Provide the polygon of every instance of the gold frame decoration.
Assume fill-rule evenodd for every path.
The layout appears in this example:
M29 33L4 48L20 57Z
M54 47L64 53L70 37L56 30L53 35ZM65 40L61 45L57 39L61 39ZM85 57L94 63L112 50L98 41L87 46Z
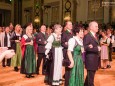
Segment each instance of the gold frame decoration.
M71 20L71 11L66 11L65 14L64 21L68 21Z

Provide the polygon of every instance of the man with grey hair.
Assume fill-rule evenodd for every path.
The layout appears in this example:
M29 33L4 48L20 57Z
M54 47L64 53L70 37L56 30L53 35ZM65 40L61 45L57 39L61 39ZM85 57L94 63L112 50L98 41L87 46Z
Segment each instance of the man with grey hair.
M101 49L99 45L99 42L97 37L96 34L97 33L99 28L98 27L98 23L95 21L93 21L89 23L89 30L90 30L88 34L86 35L85 36L83 40L84 48L86 52L86 55L85 66L87 70L87 75L85 81L84 86L94 86L94 78L96 71L96 69L97 71L100 63L100 57L99 53Z

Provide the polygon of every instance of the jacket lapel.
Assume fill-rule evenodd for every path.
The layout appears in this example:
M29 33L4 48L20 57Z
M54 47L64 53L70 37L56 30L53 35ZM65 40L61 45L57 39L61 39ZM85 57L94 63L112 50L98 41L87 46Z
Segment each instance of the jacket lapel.
M7 34L5 31L4 43L5 48L7 45L7 41L8 43L7 39L8 41Z
M41 31L41 33L44 39L46 39L45 33L44 35Z
M99 44L98 39L97 39L93 36L91 32L88 33L90 34L92 39Z
M67 34L71 34L67 29L66 32Z

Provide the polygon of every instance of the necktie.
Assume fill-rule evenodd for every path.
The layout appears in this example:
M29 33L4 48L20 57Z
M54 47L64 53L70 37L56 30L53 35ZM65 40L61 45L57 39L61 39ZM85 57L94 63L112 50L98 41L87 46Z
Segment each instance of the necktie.
M46 39L46 35L44 33L43 36L44 34L44 39Z
M72 31L69 33L72 34Z
M97 41L97 35L95 33L95 38Z

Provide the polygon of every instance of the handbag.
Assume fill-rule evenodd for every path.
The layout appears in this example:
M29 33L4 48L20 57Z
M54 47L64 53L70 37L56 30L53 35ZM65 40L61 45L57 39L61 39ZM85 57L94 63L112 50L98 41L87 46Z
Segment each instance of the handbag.
M62 64L62 65L66 67L70 66L71 63L69 59L63 59Z
M52 49L51 49L48 54L50 62L51 61L53 60L53 56Z
M49 59L46 58L44 62L43 69L45 75L48 74L48 70L50 62Z

